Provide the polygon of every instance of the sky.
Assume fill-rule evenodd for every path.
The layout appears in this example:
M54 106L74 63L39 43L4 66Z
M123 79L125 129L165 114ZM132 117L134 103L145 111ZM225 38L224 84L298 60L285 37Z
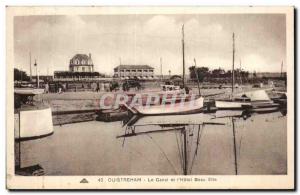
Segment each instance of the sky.
M86 54L91 53L95 71L107 74L113 74L113 68L120 64L128 64L132 65L147 64L155 68L155 74L160 74L160 57L162 61L162 71L164 75L170 74L182 74L182 26L184 23L185 56L186 72L190 66L194 65L194 57L198 67L204 66L210 69L221 68L228 70L232 68L232 34L235 33L235 67L244 69L253 72L280 72L281 62L286 63L286 30L285 15L275 14L215 14L153 15L91 15L81 16L77 15L31 16L15 16L14 21L14 66L25 71L29 74L30 67L29 62L29 54L31 52L32 64L36 58L40 75L51 74L55 71L69 70L69 61L76 53ZM286 65L282 69L286 71Z

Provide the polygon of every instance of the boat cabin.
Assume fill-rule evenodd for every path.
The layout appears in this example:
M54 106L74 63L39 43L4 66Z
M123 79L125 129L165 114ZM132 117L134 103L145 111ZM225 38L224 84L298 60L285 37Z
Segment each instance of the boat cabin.
M170 85L161 85L162 91L175 91L180 90L180 86Z
M234 101L243 102L251 102L251 99L244 94L245 95L243 95L239 97L235 97L234 100Z

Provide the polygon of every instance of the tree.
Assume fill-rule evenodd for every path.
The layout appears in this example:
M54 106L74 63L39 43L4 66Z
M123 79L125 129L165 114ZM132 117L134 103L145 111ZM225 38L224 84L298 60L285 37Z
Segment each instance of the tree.
M219 69L215 69L211 71L211 76L214 78L220 78L225 76L225 70L220 68Z
M189 66L190 76L191 79L195 79L195 80L197 79L196 74L197 73L199 81L202 82L203 82L204 78L209 76L210 72L209 74L209 68L205 67L197 67L195 71L195 66L191 66L190 68Z
M14 68L14 80L17 81L15 80L20 81L30 81L30 77L26 74L27 73L18 69Z
M256 71L254 71L253 76L255 79L257 76Z

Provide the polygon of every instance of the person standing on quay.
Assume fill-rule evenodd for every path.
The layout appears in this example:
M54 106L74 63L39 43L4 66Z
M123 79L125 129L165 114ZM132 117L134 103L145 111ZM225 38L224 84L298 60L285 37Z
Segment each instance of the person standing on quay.
M49 86L48 81L45 85L45 93L49 93Z
M96 92L99 92L100 90L100 86L99 82L97 83Z

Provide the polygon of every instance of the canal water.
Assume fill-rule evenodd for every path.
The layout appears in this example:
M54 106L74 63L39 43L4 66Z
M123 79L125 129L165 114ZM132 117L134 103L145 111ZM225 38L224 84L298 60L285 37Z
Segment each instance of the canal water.
M235 117L225 117L215 118L215 114L202 114L175 116L147 117L129 121L105 122L93 121L55 126L53 135L37 140L25 141L21 143L21 162L23 167L39 164L43 167L46 175L176 175L185 173L192 175L234 175L235 173L243 175L254 175L287 174L287 118L279 112L265 114L256 114L246 119Z

